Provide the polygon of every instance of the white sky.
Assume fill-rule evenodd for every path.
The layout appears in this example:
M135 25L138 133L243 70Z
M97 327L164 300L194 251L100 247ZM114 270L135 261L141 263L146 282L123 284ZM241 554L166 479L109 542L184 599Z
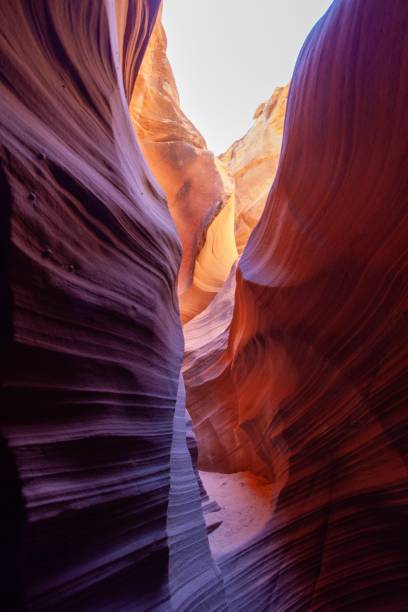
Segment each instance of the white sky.
M182 109L200 131L206 140L208 147L218 154L224 151L251 126L253 114L260 103L269 98L276 86L286 84L290 79L296 59L305 38L312 27L329 6L332 0L163 0L163 21L168 40L168 56L174 72L180 95Z

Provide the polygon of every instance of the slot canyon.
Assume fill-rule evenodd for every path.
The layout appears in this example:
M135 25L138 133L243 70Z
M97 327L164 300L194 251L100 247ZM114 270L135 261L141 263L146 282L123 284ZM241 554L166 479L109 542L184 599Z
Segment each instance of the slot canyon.
M0 610L78 612L188 611L297 612L406 612L408 608L407 332L408 172L408 0L335 0L306 37L289 83L276 88L254 110L251 127L218 156L183 110L167 49L161 0L0 0L0 286L1 534Z

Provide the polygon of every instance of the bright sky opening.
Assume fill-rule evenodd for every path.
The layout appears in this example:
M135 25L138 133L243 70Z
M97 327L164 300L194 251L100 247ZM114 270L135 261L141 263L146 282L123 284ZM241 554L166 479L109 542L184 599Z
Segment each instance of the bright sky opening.
M269 98L276 86L284 85L290 80L299 51L309 31L330 5L333 0L164 0L163 21L168 40L168 56L174 72L180 96L182 109L203 135L209 148L218 154L224 151L251 126L253 115L258 105Z

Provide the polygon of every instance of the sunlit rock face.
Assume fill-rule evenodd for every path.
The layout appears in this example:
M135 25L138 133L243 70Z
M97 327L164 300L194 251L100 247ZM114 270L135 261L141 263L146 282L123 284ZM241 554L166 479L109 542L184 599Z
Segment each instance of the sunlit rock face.
M285 112L289 86L276 88L271 97L268 101L259 105L253 117L254 123L248 132L231 146L220 158L227 166L234 181L235 203L235 234L237 248L240 254L245 246L251 233L261 216L277 169L282 140Z
M181 110L176 83L166 54L167 40L162 24L158 18L139 73L130 107L133 125L149 165L165 192L168 200L170 212L175 222L183 246L183 256L178 282L179 297L182 321L186 323L206 308L224 284L233 264L244 247L252 230L260 217L276 170L281 144L288 87L277 88L270 99L259 106L254 115L254 124L247 134L233 144L227 152L217 158L207 148L203 137Z
M237 255L234 236L234 209L233 186L225 165L218 161L208 149L202 136L181 110L177 88L166 54L167 41L161 22L157 20L136 84L130 107L133 123L144 154L153 172L166 194L170 211L182 243L183 255L178 281L182 320L188 320L206 306L223 284Z
M1 282L1 417L0 462L2 478L1 531L1 607L5 610L84 610L205 609L225 609L222 582L210 555L197 484L186 445L183 384L178 378L184 349L175 288L182 250L162 192L146 165L135 138L127 106L158 7L158 1L15 2L0 4L0 62L3 78L0 86L1 190L2 195L0 264Z
M408 548L405 536L407 481L404 400L406 393L407 276L408 124L408 6L402 1L336 1L310 33L297 62L289 94L282 151L277 174L260 221L252 233L237 269L234 312L230 328L222 301L225 288L200 316L190 322L185 367L188 403L197 434L201 467L219 472L252 471L268 478L276 486L271 524L257 545L222 563L231 610L404 610L408 600ZM206 320L215 322L213 338L206 329Z

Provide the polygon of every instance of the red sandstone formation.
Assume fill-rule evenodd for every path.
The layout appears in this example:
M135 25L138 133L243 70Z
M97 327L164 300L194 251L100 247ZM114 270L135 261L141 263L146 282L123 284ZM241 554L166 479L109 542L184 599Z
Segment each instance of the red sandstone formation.
M190 324L185 376L188 390L188 406L195 422L202 468L221 472L253 470L273 481L277 498L269 530L246 552L222 561L230 609L315 610L405 610L408 602L408 547L404 539L407 484L403 402L406 395L403 376L406 362L408 145L408 4L400 1L337 1L311 32L300 55L290 88L282 152L277 174L261 220L253 232L239 264L232 324L228 332L215 302ZM198 324L214 310L222 334L208 342ZM235 591L238 581L246 595ZM212 356L211 341L217 345Z
M152 38L134 91L134 84L159 7L159 0L50 1L18 0L0 3L0 81L1 207L0 296L2 311L0 464L5 501L1 506L1 604L7 610L254 610L404 611L408 604L408 547L404 533L407 503L406 420L404 413L406 360L408 145L408 7L404 0L337 0L309 35L299 58L290 88L282 151L275 179L259 223L268 179L272 181L278 154L286 93L285 88L257 111L253 128L218 161L206 148L205 142L181 111L159 23ZM193 464L194 440L186 434L184 388L179 369L184 354L176 287L181 258L180 244L170 213L185 248L179 287L186 339L184 375L202 468L231 476L204 475L211 491L225 485L222 529L213 531L211 556ZM251 506L248 487L258 488L252 499L262 498L261 514ZM248 530L240 510L260 521ZM248 243L235 267L234 219L239 252Z
M0 3L0 64L2 73L0 111L2 213L1 276L2 323L1 346L1 462L3 502L1 528L1 607L8 612L25 606L30 610L78 610L195 609L224 609L221 579L210 554L197 487L185 441L183 394L176 405L183 345L175 288L180 258L180 244L159 188L147 167L136 142L128 110L128 101L159 3L155 0L58 2L14 1Z

